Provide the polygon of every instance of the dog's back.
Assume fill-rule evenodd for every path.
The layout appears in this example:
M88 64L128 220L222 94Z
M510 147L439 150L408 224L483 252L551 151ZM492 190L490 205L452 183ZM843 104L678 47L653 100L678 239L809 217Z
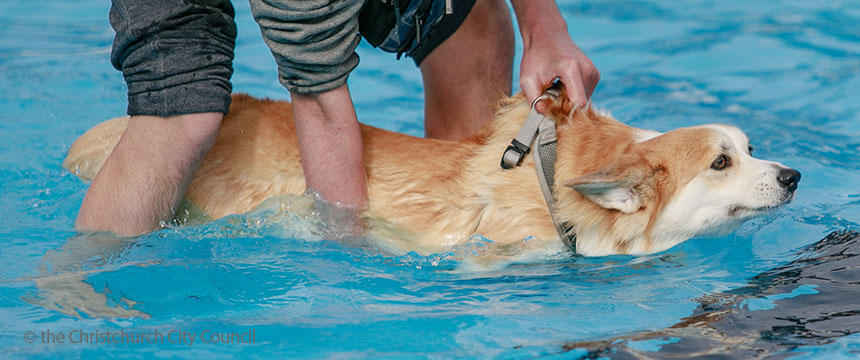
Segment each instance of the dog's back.
M448 233L450 238L466 239L477 226L479 215L476 211L463 210L475 208L473 191L465 192L462 185L472 183L464 169L472 165L468 160L477 150L479 141L453 142L419 138L361 125L368 179L369 214L395 223L410 224L409 229L416 234L431 234ZM233 97L230 113L224 118L215 143L202 162L187 190L186 200L214 220L227 215L248 212L267 199L282 194L301 194L306 192L290 102L262 100L238 93ZM63 167L85 180L91 180L120 138L127 124L128 116L106 121L90 129L70 147Z
M733 225L790 201L800 174L779 164L753 158L747 149L748 139L739 129L721 124L678 129L664 134L630 127L590 108L567 112L563 102L554 102L547 113L557 124L558 148L553 194L559 201L550 209L543 198L531 156L518 167L502 171L498 163L501 154L519 130L529 112L529 105L521 95L503 100L494 120L482 131L466 141L456 142L419 138L361 125L369 196L368 215L386 220L412 236L404 249L427 253L441 251L468 240L472 234L482 234L500 246L522 244L525 237L535 237L529 246L562 246L550 211L562 222L573 224L578 236L577 251L590 256L618 253L639 254L660 251L696 235ZM227 215L248 212L267 199L282 194L300 194L306 191L290 103L282 101L260 100L244 95L234 95L229 115L225 117L215 143L205 157L188 188L185 199L214 219ZM92 179L119 138L128 119L116 118L92 128L71 147L64 166L85 179Z

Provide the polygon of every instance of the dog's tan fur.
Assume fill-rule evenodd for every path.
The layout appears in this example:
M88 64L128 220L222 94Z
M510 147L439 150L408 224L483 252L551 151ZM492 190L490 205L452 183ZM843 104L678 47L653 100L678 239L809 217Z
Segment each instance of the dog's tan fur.
M392 222L415 236L411 249L423 253L440 251L464 242L473 234L481 234L499 244L514 244L531 235L543 242L560 242L538 184L531 156L519 167L505 171L498 165L501 155L521 126L529 111L529 103L521 95L502 100L496 117L488 127L466 141L452 142L414 137L362 125L368 179L369 213ZM719 151L719 132L709 128L682 128L661 135L627 126L590 108L571 112L557 102L548 109L558 126L558 152L555 193L559 200L557 212L560 219L574 224L578 235L578 251L587 255L615 253L646 253L662 250L684 239L661 242L663 234L655 233L661 212L679 190L693 178L707 169ZM186 199L214 219L227 215L248 212L268 198L282 194L301 194L305 188L290 104L283 101L260 100L244 95L234 95L229 115L225 118L216 142L203 161L188 190ZM96 126L78 139L70 150L64 166L84 178L92 178L118 139L128 118L116 118ZM642 200L630 209L605 208L582 194L588 185L607 183L625 183Z

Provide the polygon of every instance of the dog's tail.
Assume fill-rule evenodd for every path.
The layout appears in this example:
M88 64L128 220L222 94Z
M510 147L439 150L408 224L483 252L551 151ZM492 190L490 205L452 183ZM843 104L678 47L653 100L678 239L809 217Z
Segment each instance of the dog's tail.
M63 163L63 167L76 175L84 181L89 181L93 179L106 159L115 147L127 126L129 117L125 116L111 119L103 122L93 127L76 140L69 149L68 153Z

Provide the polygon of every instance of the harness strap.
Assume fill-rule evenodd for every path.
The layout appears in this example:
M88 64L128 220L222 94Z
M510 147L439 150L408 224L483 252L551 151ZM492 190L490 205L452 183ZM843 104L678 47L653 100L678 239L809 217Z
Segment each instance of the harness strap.
M552 191L554 187L555 173L555 164L557 156L557 135L555 122L545 116L539 127L539 132L536 142L537 150L533 155L538 180L554 226L560 238L565 244L569 248L575 253L576 251L576 234L573 230L573 225L568 223L559 223L553 212L555 206L556 200Z
M503 155L500 166L506 170L520 165L526 153L530 152L533 142L537 148L533 155L538 180L554 226L560 238L575 253L576 251L576 236L572 225L559 223L554 214L555 198L552 192L554 187L555 169L554 170L557 154L557 134L555 122L536 110L536 105L540 100L558 97L557 93L551 89L534 101L524 124L517 136L508 147Z
M505 169L509 169L520 165L526 154L529 152L533 142L538 133L540 124L546 117L535 109L535 105L541 100L549 98L549 95L545 94L538 98L533 102L532 107L523 125L518 134L512 141L503 155L501 163L501 167Z

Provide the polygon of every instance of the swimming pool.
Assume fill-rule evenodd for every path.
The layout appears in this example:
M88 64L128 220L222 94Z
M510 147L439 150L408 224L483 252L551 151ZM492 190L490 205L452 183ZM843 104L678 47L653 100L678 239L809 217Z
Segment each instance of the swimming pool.
M818 243L831 232L860 228L860 93L860 5L850 1L687 1L682 4L656 1L558 1L575 39L600 69L602 78L593 100L630 125L659 130L712 122L734 123L749 134L758 155L798 168L804 175L795 201L771 216L750 221L728 237L693 239L662 253L640 257L567 258L559 255L480 271L462 268L462 258L482 248L482 239L448 253L427 256L381 254L363 246L320 239L309 222L273 206L196 227L177 227L122 243L109 238L75 236L72 225L87 186L60 168L66 149L81 133L99 121L125 113L123 77L107 63L113 33L107 23L106 1L6 0L0 18L0 142L0 346L4 355L19 358L233 358L293 357L308 358L505 358L613 356L689 356L709 350L735 357L777 353L800 357L855 358L860 350L860 313L856 233L838 234ZM361 45L362 64L349 80L360 119L368 124L420 136L423 103L420 74L408 63ZM262 97L287 98L276 79L274 63L244 2L235 2L239 31L234 79L234 90ZM100 337L118 333L139 343L107 344ZM704 319L714 319L707 329L678 326ZM813 327L810 313L827 312ZM138 318L114 318L121 315L140 310ZM798 318L793 327L779 322Z

